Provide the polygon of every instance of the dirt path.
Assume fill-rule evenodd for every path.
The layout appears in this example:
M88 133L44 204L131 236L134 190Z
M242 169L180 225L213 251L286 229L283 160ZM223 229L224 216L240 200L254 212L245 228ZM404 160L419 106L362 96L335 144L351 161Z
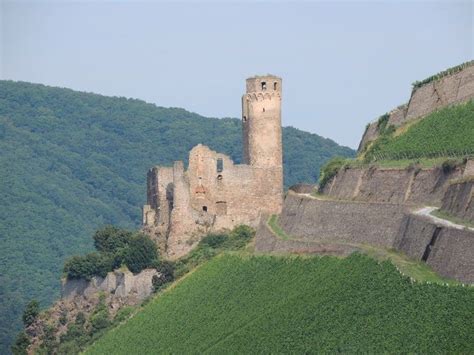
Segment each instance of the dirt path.
M448 220L437 217L431 214L433 211L437 209L437 207L424 207L420 209L413 212L414 214L418 215L425 216L431 219L434 223L448 227L454 228L456 229L463 230L467 228L469 230L474 231L474 228L469 227L459 224L454 223Z

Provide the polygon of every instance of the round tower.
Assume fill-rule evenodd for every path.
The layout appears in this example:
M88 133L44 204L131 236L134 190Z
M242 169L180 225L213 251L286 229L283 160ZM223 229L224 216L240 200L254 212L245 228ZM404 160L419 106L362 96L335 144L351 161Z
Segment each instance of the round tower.
M260 168L282 170L282 147L281 124L281 91L282 79L272 75L250 77L246 81L246 93L242 98L243 152L243 163L251 165Z

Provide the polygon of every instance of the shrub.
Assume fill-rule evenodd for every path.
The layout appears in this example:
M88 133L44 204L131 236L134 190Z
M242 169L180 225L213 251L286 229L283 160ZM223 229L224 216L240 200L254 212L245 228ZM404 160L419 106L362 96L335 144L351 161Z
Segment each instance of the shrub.
M174 275L175 267L173 263L165 260L159 263L155 267L160 274L161 275L154 275L152 279L152 284L155 292L159 291L165 285L170 282L174 281Z
M441 166L442 170L445 174L447 174L453 171L457 167L459 162L455 159L448 159L444 161Z
M84 256L74 256L67 260L64 267L64 271L66 274L68 279L78 279L82 278L89 280L95 276L105 277L107 273L113 270L113 264L114 260L112 255L100 253L91 253Z
M158 259L158 255L155 243L147 236L143 234L138 234L132 237L124 255L124 262L129 269L132 273L137 273L148 267L152 265L154 261Z
M107 226L103 228L96 231L93 237L94 241L94 245L97 251L114 253L121 248L125 247L130 241L132 237L132 232L125 230L112 226Z
M25 326L26 327L30 326L36 319L39 313L39 305L38 301L34 300L31 300L26 306L22 316L22 319Z
M221 246L225 243L228 238L228 235L222 234L210 234L200 240L200 245L203 246L207 246L213 248L217 248Z
M319 182L320 189L323 189L327 183L331 180L346 163L346 158L336 157L327 162L321 169L320 177Z
M26 355L27 353L27 349L30 344L30 340L28 336L25 331L21 331L18 335L14 343L11 348L13 355Z

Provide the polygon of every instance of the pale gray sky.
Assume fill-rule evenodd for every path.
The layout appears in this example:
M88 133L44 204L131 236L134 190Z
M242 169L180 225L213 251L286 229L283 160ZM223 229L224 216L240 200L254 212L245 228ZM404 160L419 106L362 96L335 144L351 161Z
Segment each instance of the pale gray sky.
M181 2L89 1L85 2L55 1L3 1L0 7L0 78L27 81L110 95L138 98L164 106L182 107L206 116L219 117L240 117L240 97L244 90L244 79L250 75L270 73L283 77L283 120L285 125L290 125L331 138L342 144L356 147L367 122L409 99L412 82L473 58L473 5L471 1L409 2L405 1L351 2Z

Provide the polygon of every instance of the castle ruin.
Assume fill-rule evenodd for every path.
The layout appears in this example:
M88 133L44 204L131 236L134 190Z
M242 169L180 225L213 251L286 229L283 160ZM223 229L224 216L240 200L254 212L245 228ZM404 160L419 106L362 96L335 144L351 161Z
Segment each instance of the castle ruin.
M229 156L214 151L202 144L196 146L189 152L189 165L186 171L182 161L176 161L172 167L155 166L147 173L147 203L143 209L143 229L156 240L162 253L172 260L178 258L189 252L206 233L228 229L240 224L257 226L263 214L279 214L282 208L283 198L283 179L281 117L281 78L272 75L252 77L246 80L246 92L242 98L243 164L235 164Z

